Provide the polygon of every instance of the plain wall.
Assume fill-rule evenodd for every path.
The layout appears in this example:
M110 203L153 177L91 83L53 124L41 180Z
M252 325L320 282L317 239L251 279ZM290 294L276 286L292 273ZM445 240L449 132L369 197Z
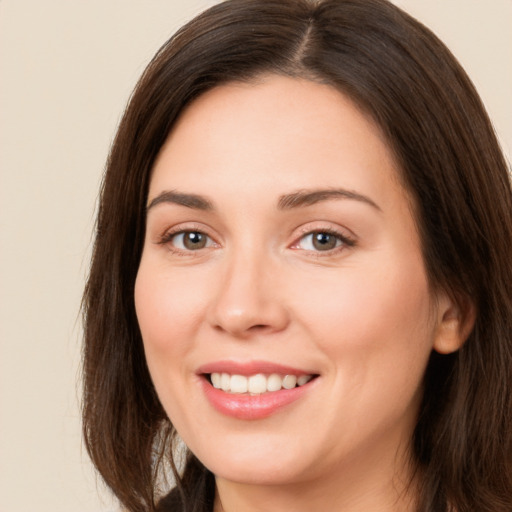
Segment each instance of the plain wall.
M0 512L103 512L117 509L97 482L81 443L79 412L80 298L88 265L96 198L107 152L129 94L148 60L177 27L214 2L202 0L0 0L0 430ZM510 96L512 89L512 0L395 0L400 5L435 31L449 46L471 75L485 102L509 157L512 149L512 112Z

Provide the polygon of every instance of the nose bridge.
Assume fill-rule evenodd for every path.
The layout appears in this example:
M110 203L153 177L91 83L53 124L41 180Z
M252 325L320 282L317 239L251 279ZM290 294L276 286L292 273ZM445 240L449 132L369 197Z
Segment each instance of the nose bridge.
M273 332L281 330L286 326L288 319L285 305L277 292L274 279L278 271L276 261L269 252L247 240L228 250L219 281L217 293L211 309L211 323L215 328L239 337L246 337L255 332Z

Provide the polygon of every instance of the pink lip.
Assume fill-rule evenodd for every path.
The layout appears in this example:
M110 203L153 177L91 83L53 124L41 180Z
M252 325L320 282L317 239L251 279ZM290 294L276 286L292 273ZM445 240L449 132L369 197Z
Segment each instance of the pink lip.
M268 362L258 361L243 363L228 361L220 361L201 366L197 373L201 376L200 380L203 392L213 407L222 414L243 420L256 420L266 418L299 399L311 390L317 380L317 378L302 386L287 390L285 389L253 396L245 394L228 393L213 387L204 374L210 374L215 372L222 373L222 372L247 376L259 373L268 374L276 373L282 375L307 375L315 373Z
M260 373L266 374L270 374L274 373L282 375L306 375L315 374L316 372L305 369L299 369L266 361L261 361L239 362L226 360L209 363L203 365L197 370L197 374L226 373L248 376Z

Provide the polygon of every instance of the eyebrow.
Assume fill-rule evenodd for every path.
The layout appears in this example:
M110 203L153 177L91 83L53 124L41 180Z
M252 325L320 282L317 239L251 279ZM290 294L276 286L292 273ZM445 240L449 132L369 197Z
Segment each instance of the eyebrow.
M293 193L281 196L278 203L278 208L284 210L308 206L324 201L332 199L347 199L359 201L367 204L379 211L383 211L381 209L373 200L366 196L353 191L337 188L339 189L300 190Z
M366 196L349 190L337 189L300 190L292 193L280 196L278 203L278 209L285 210L310 206L320 202L335 199L345 199L354 200L368 204L377 210L382 211L381 209L373 200ZM146 212L159 204L166 203L176 204L190 208L205 211L213 211L214 207L211 201L205 197L200 195L180 192L174 190L170 191L164 191L151 200L146 208Z
M204 197L199 195L186 193L182 193L175 191L164 191L152 199L146 208L146 212L157 205L163 203L168 203L175 204L198 210L209 211L214 209L212 203Z

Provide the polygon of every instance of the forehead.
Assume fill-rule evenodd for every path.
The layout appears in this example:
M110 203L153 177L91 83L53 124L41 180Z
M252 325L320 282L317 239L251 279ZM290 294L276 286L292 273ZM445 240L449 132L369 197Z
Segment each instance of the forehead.
M229 83L208 91L185 109L172 130L155 163L150 189L150 197L166 189L177 187L207 193L220 187L238 193L241 185L247 184L246 192L273 191L286 194L292 188L344 187L350 189L364 189L365 193L382 195L391 185L398 186L398 168L393 155L379 127L348 98L333 87L306 80L271 75L263 77L255 83Z

